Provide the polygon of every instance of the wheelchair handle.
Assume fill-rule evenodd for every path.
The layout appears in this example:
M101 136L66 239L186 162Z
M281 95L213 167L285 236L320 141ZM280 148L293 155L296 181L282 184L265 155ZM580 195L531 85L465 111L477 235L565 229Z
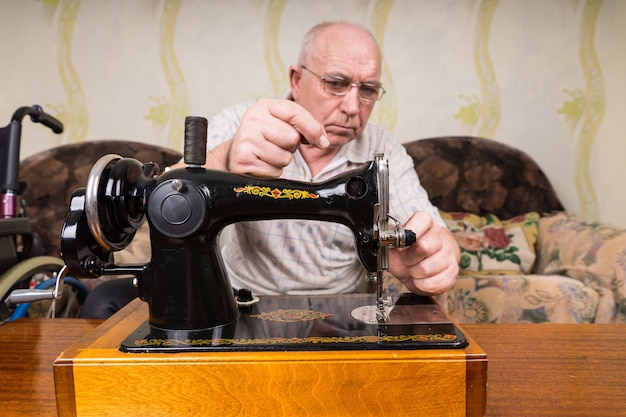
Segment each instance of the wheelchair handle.
M22 119L28 115L34 123L40 123L48 127L58 134L63 132L63 126L61 122L52 116L44 112L41 106L38 105L19 107L14 113L10 123L5 127L0 129L0 218L11 218L19 216L19 208L21 191L19 181L19 173Z
M15 121L20 123L26 115L30 115L32 123L40 123L50 128L54 133L59 134L63 132L63 124L59 120L48 114L44 112L41 106L37 105L32 106L28 107L27 106L18 108L14 113L12 118L12 122Z

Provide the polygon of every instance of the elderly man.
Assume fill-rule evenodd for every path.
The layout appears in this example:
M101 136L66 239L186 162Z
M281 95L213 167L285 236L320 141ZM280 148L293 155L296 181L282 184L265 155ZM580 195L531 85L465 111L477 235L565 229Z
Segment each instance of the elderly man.
M389 132L369 121L374 105L386 93L380 82L381 68L381 52L373 36L362 27L344 22L327 22L313 27L304 38L298 63L289 68L290 92L286 99L263 99L229 108L212 118L208 130L207 167L233 172L318 182L355 168L378 153L383 153L390 163L390 213L417 235L417 242L412 247L390 250L390 272L414 293L431 295L443 293L454 284L458 272L459 248L420 184L411 160L402 146ZM233 288L247 288L258 294L323 294L355 292L363 281L364 273L354 247L354 237L347 227L339 224L314 221L277 219L273 220L235 223L222 252ZM110 291L118 294L118 307L136 296L136 290L119 290L125 279L106 282L119 288ZM88 300L85 315L103 316L90 313Z

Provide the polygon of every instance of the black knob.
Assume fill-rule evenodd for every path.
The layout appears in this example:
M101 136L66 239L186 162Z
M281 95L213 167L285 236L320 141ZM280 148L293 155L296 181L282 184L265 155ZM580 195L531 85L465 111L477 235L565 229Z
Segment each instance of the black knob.
M147 208L148 217L150 224L163 234L175 238L186 238L199 231L204 224L207 214L206 200L202 192L191 181L176 179L170 179L158 185L149 197Z
M416 241L416 235L413 231L409 230L405 230L405 238L404 240L405 246L409 246L413 245Z
M240 302L244 303L248 303L254 300L254 298L251 290L249 289L243 288L238 290L237 295L237 301Z

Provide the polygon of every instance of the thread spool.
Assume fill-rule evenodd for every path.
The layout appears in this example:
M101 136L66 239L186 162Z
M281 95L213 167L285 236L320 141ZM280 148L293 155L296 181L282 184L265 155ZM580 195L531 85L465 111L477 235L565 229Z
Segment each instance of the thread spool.
M191 116L187 116L185 119L184 148L184 161L187 165L194 166L203 166L206 162L206 153L207 135L208 121L205 117Z

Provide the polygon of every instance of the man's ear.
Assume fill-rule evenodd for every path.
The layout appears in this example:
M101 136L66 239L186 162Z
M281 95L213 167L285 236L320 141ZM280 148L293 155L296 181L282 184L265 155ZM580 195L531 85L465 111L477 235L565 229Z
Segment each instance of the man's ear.
M289 69L289 79L291 91L293 96L294 100L297 100L299 95L300 85L301 80L302 76L302 69L300 66L292 65Z

